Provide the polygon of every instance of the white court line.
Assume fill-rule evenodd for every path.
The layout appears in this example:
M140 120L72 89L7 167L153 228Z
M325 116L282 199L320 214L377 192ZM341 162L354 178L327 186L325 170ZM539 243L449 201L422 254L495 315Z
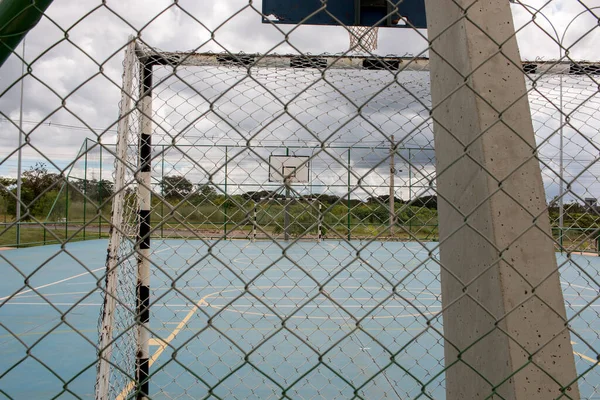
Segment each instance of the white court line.
M44 303L38 302L40 303L32 302L9 302L3 305L3 307L6 307L12 305L16 305L39 306L72 306L76 304L74 303L60 303L54 302L48 303ZM89 306L98 307L102 305L99 302L98 304L94 303L78 303L77 306Z
M270 289L295 289L293 288L302 289L315 289L316 285L311 286L307 285L306 286L290 285L273 285L269 286L259 286L253 287L248 291ZM232 285L226 286L195 286L177 287L178 290L186 290L199 289L203 290L232 289L243 291L243 287L236 287ZM406 287L400 290L400 292L416 291L416 292L428 294L440 294L437 292L433 293L432 289L439 289L439 287L434 288ZM356 289L375 290L379 290L383 288L382 286L344 286L338 286L344 289ZM158 286L156 287L152 287L152 290L169 290L174 289L170 286Z
M400 308L404 309L413 308L420 309L439 308L443 307L441 305L421 306L422 305L409 306L395 305L385 306L386 305L376 308L381 310L385 309ZM233 304L226 307L228 308L268 308L261 303L259 304ZM300 309L318 309L333 308L337 309L340 307L333 305L319 305L309 304L301 307ZM278 305L274 304L272 305L267 305L271 308L299 308L295 305ZM354 308L366 308L369 306L361 305L346 305L343 307L347 309ZM223 309L225 305L221 304L208 303L209 307Z
M561 281L561 284L565 285L565 286L577 288L587 290L592 291L596 293L600 294L600 290L589 287L573 284L567 282Z
M78 278L82 276L88 275L94 272L100 271L105 269L105 267L101 267L90 272L86 272L76 275L57 281L36 287L32 289L25 290L18 293L13 296L7 296L0 298L0 301L2 301L12 297L14 298L23 294L31 292L35 290L37 290L52 286L65 282Z
M64 296L73 295L88 294L91 292L66 292L62 293L48 293L50 294L44 293L43 296L46 297ZM19 295L18 297L19 299L30 298L39 298L40 296L36 294L37 295Z
M42 306L50 306L50 304L43 302L7 302L3 307L19 305ZM442 306L436 305L425 306L423 305L408 306L406 307L397 305L382 306L381 309L390 308L439 308ZM176 307L191 307L194 305L188 304L157 303L152 305L152 307L163 307L167 308ZM228 307L232 308L263 307L262 303L258 303L254 305L235 304ZM570 304L569 307L577 307L600 308L600 304L594 304L590 305L586 304ZM302 307L311 308L332 308L332 305L309 305ZM77 303L77 306L92 306L96 307L102 305L98 303ZM75 305L75 303L61 302L60 303L52 302L52 305L69 306ZM209 306L216 308L223 308L223 305L211 303L200 306ZM293 305L274 305L275 308L288 308L293 307ZM348 305L344 308L360 308L360 305ZM184 312L189 311L189 308L174 310L176 312Z

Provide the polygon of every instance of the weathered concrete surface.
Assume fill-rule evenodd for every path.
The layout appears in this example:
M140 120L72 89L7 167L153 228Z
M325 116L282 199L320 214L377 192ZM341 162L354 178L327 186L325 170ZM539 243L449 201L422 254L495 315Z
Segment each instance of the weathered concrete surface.
M447 387L448 400L495 398L527 400L548 400L566 394L568 398L579 399L573 353L565 320L565 309L550 232L540 168L535 157L535 141L523 74L508 0L459 0L451 1L427 0L429 38L433 47L430 58L435 139L442 270L442 288Z

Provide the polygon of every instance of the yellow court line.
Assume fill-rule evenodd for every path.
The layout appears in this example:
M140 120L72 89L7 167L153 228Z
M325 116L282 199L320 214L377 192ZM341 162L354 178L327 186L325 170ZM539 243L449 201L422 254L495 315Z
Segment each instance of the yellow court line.
M574 351L573 353L578 356L587 361L588 361L593 364L597 364L598 362L598 360L593 359L583 354Z
M206 302L206 299L227 292L238 291L238 289L233 289L229 290L224 290L212 293L205 296L200 299L171 333L166 339L149 339L149 346L159 346L159 347L149 360L149 368L156 361L172 341L184 328L201 306L207 306L213 308L218 308ZM116 400L126 400L127 395L133 390L135 383L134 381L130 381L129 383L116 398ZM393 318L416 317L426 315L433 315L437 313L427 312L422 314L406 314L399 316L390 316L387 318ZM573 351L574 354L591 363L597 364L599 360L595 360L581 353ZM263 316L268 316L268 314L262 313L254 313L242 312L231 310L236 313L245 314L259 314ZM575 342L571 342L571 344L576 344Z
M158 344L159 347L149 360L149 368L157 360L167 347L171 341L175 338L200 307L205 303L205 299L211 296L218 294L220 292L216 292L205 296L199 300L196 304L188 313L166 339L154 340L149 341L149 346L153 343ZM135 381L130 381L130 382L117 397L116 400L126 400L128 394L135 386Z
M598 360L593 359L581 353L574 351L573 350L573 354L578 356L587 361L588 361L593 364L597 364L598 362ZM571 341L572 346L573 345L577 344L577 342Z
M163 341L160 339L151 338L149 341L149 346L159 346L163 344Z

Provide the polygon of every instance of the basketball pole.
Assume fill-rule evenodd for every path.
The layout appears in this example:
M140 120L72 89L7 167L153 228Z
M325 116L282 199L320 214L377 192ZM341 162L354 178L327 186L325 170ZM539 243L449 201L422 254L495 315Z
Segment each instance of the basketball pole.
M284 213L284 240L287 241L289 240L289 231L290 217L289 213L290 193L290 177L284 177L285 189Z

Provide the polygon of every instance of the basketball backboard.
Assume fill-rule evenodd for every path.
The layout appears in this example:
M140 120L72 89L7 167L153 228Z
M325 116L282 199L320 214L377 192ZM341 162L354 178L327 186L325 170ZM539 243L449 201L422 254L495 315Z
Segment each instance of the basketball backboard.
M393 12L394 8L388 0L328 0L325 6L321 0L262 0L263 22L267 23L292 24L322 25L371 26L396 27L414 27L422 29L427 29L424 0L405 0L398 4L398 13ZM322 8L326 7L326 11Z
M271 155L269 158L269 182L275 182L284 183L285 179L289 179L289 183L309 183L309 169L308 156L295 156Z

